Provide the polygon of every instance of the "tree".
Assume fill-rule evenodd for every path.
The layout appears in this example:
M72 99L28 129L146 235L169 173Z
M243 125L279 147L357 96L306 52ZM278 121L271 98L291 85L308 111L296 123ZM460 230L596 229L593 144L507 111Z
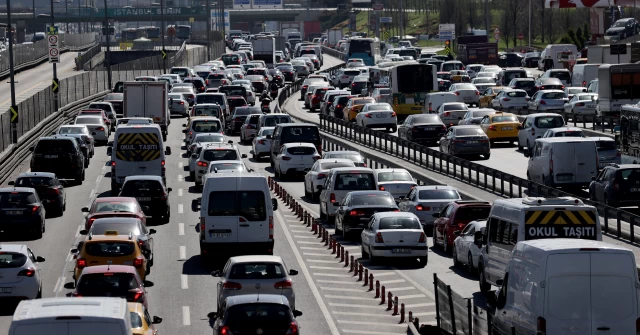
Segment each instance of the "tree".
M583 29L583 37L586 43L587 42L591 40L591 36L589 27L590 27L588 23L585 23Z
M579 44L577 46L579 50L582 50L585 46L585 42L584 35L582 29L583 28L578 28L576 32L576 39L578 43Z

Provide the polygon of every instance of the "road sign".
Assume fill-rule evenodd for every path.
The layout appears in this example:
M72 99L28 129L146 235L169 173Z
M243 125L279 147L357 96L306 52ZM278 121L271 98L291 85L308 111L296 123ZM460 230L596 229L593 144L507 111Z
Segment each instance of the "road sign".
M610 47L610 55L622 55L627 53L627 49L626 44L611 44Z
M55 95L56 94L59 92L59 79L57 78L53 78L52 83L52 91Z
M524 34L521 33L517 35L517 37L519 40L523 40L524 38Z
M164 59L168 58L167 57L167 54L165 50L163 50L165 49L161 50L163 60Z
M500 38L500 34L494 34L494 38L496 41L497 42L498 42Z
M190 23L196 22L195 21L194 17L190 17L189 20Z
M380 23L392 23L392 17L380 17Z
M11 115L12 115L10 121L10 122L14 124L18 123L18 117L19 115L18 110L18 106L14 106L16 105L10 107Z
M376 11L383 11L384 9L384 5L382 4L373 4L372 7L373 10Z
M49 58L49 63L59 63L59 43L58 26L49 26L47 29L48 52Z
M383 31L383 38L384 40L388 40L389 38L389 32L387 31Z
M445 41L454 39L455 31L455 24L439 24L439 40L441 41Z

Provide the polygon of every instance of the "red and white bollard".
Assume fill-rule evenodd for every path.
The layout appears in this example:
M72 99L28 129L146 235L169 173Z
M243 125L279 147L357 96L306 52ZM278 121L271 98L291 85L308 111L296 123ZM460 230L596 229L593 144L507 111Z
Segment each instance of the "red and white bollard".
M388 293L388 297L387 295L388 303L387 310L392 310L393 306L392 308L393 300L393 295L391 291L389 292Z
M381 289L381 294L380 296L381 300L381 304L384 304L385 302L385 296L386 298L385 291L385 286L383 285Z
M380 296L380 284L379 280L376 280L376 293L375 298L379 298Z
M398 315L398 296L396 296L394 297L393 310L393 315Z
M400 323L404 323L405 321L405 307L403 302L400 307Z

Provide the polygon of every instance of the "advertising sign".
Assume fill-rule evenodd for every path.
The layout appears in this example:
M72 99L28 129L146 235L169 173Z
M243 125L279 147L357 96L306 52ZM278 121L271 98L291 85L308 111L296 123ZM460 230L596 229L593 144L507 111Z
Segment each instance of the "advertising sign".
M252 2L252 8L255 9L266 9L283 8L283 0L251 0Z
M251 0L233 0L233 9L247 9L251 8Z
M455 24L439 24L439 40L442 41L451 40L454 38L455 32Z

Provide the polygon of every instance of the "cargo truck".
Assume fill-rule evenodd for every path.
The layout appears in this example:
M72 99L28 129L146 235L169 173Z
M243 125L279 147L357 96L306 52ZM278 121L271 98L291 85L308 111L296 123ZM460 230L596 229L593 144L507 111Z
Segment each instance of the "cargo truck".
M130 82L124 82L123 95L123 118L136 117L141 117L152 118L156 124L160 126L162 133L163 141L165 141L168 133L168 127L170 123L170 115L168 103L168 88L165 81L151 82L134 81Z
M331 29L328 31L327 40L327 47L332 48L336 46L339 41L343 39L343 30L341 29Z
M466 64L483 64L488 65L497 64L498 60L498 47L497 43L490 43L487 35L464 35L457 38L457 59Z
M276 45L275 44L276 39L272 37L260 37L251 41L253 48L253 56L254 60L261 60L265 62L268 67L272 67L276 63L275 58Z

